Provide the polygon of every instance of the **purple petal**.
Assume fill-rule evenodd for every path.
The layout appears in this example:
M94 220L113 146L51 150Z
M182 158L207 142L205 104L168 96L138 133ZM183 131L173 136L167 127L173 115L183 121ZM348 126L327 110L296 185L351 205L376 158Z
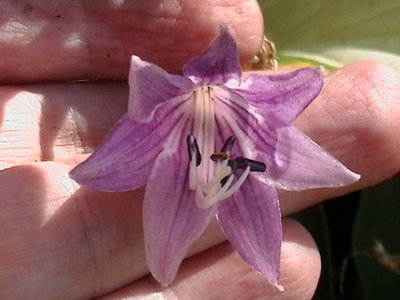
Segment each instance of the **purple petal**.
M352 172L330 154L292 126L275 127L275 121L266 118L250 105L245 103L240 103L238 99L229 100L228 95L216 90L215 95L220 101L216 101L216 116L218 128L224 139L232 135L237 139L235 155L242 155L248 158L264 162L268 168L264 173L253 173L256 178L275 187L290 190L301 190L313 188L342 186L350 184L358 180L360 176Z
M247 100L252 105L258 108L262 111L266 118L271 119L275 119L287 125L294 121L299 115L311 102L319 93L323 85L323 78L320 68L305 68L293 71L293 72L275 75L251 75L237 87L233 84L228 85L233 91Z
M220 224L226 236L232 245L249 265L263 274L271 284L279 287L278 283L280 270L280 254L282 235L282 231L281 218L278 197L274 189L250 177L249 177L240 190L229 199L221 202L219 206L217 216Z
M290 126L277 128L273 134L277 136L274 142L274 152L268 154L272 159L267 172L265 175L269 177L267 181L271 181L278 187L290 190L300 190L325 187L335 187L348 185L359 180L360 176L347 168L340 162L330 154L306 136L293 127ZM263 143L258 144L262 150ZM267 149L272 149L270 144ZM267 130L263 128L265 134Z
M233 38L230 34L226 25L221 25L219 35L202 56L190 60L183 68L183 74L191 79L193 82L201 84L221 84L226 82L231 79L240 80L241 76L241 68L236 44Z
M188 184L188 172L189 162L186 145L182 145L179 152L174 153L164 151L157 159L148 181L145 194L143 211L144 235L147 262L150 270L154 278L158 280L162 285L166 286L173 280L182 261L188 249L192 243L198 239L215 213L215 208L204 210L197 208L195 201L195 192L190 190ZM186 143L186 138L182 134L180 138L181 143Z
M194 89L195 86L191 80L183 76L169 74L159 67L148 62L142 61L138 56L132 56L131 63L131 67L129 77L130 93L129 100L128 113L129 117L135 120L148 120L151 116L152 112L158 104L168 100L190 92Z
M104 140L98 149L85 161L72 170L70 173L71 178L83 185L87 185L95 189L110 191L123 191L137 188L145 184L152 168L155 159L162 150L168 138L173 130L181 130L186 119L184 115L185 106L189 101L184 102L176 100L164 104L159 107L154 114L154 121L147 123L139 123L126 116L119 120Z

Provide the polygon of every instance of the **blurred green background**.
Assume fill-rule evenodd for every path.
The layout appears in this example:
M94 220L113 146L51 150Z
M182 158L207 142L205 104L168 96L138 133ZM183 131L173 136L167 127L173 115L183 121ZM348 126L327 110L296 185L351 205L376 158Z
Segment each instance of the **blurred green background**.
M314 236L321 252L323 263L322 277L314 299L334 300L339 299L364 300L400 300L400 175L389 181L375 187L334 199L295 216ZM274 0L260 0L265 19L267 35L277 46L279 63L282 65L299 61L306 61L312 64L322 64L334 69L356 61L369 59L381 61L400 71L400 1L396 0Z
M359 60L373 59L384 62L400 70L400 0L304 0L259 0L265 16L268 37L274 41L281 55L307 57L318 59L338 67Z

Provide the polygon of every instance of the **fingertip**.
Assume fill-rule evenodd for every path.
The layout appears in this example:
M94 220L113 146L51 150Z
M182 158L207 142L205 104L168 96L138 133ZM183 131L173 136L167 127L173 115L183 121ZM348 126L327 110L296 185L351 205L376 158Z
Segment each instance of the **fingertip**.
M173 34L169 33L172 43L174 59L165 60L165 55L171 55L171 49L168 48L160 49L159 55L148 59L155 62L169 71L174 72L181 72L183 65L189 60L203 53L212 42L218 35L220 24L226 24L237 45L241 63L245 64L256 55L261 46L263 40L264 26L262 13L259 5L257 1L222 1L217 5L215 1L195 2L188 0L181 3L182 7L180 19ZM190 27L190 31L186 30Z
M281 269L281 279L280 283L285 289L285 296L281 299L312 299L318 284L321 271L321 258L316 243L308 231L299 223L291 219L285 218L283 224L283 233L284 233L282 246ZM279 299L279 292L275 292L276 299Z
M304 113L299 120L298 124L307 134L351 169L363 176L357 186L366 187L384 180L397 173L400 167L400 158L398 154L400 143L397 133L400 127L400 119L396 116L400 115L400 73L388 66L378 62L366 61L352 64L328 75L324 88L319 96Z
M161 299L170 298L199 300L203 299L291 299L296 300L311 299L314 294L319 278L321 267L319 252L310 234L298 223L292 220L284 219L283 230L281 280L279 286L273 286L259 273L253 270L245 263L228 243L221 244L207 251L184 261L176 278L169 287L163 288L149 276L101 299L119 299L125 297L141 297L145 299L152 299L156 297Z
M347 193L374 185L388 179L400 171L400 158L398 149L400 148L400 120L398 116L400 112L400 73L389 66L378 62L358 62L344 67L334 72L327 74L324 87L318 97L313 101L296 121L294 125L306 134L351 170L361 175L360 180L354 184L337 188L309 190L298 192L280 192L281 206L283 215L294 213L324 200L340 196Z

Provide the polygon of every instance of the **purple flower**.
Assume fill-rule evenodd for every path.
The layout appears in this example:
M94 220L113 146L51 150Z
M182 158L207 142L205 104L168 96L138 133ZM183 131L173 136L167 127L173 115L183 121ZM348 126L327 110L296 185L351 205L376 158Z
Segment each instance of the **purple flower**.
M221 26L220 34L203 55L188 62L183 70L183 75L173 75L150 63L143 61L138 56L132 56L129 80L131 92L127 114L120 119L101 145L90 158L72 170L71 177L78 182L96 189L116 192L134 189L146 185L143 209L144 234L147 262L152 275L163 285L167 285L173 280L188 249L200 236L212 218L216 216L223 231L232 245L249 265L263 274L269 282L279 288L280 252L282 234L279 202L275 188L290 190L296 190L347 185L359 179L359 175L352 172L316 144L294 128L290 124L318 94L323 84L322 74L318 68L307 68L277 75L250 75L243 81L235 42L225 26Z

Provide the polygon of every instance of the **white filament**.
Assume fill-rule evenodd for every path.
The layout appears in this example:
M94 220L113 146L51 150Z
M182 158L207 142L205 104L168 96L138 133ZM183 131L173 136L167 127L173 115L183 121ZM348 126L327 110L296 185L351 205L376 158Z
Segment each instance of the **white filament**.
M225 194L232 183L233 181L233 175L230 175L226 183L213 194L208 194L203 200L201 204L200 208L205 209L209 208L218 202L226 198L223 197L224 193Z
M191 153L191 158L189 172L189 188L192 190L196 190L197 184L197 172L196 168L197 164L196 159L196 154L193 150Z
M211 180L214 174L214 164L209 158L214 151L215 143L215 122L214 101L211 95L211 88L205 86L197 89L194 93L194 114L193 134L197 141L199 148L201 154L204 158L199 166L196 168L197 172L197 180L203 184Z
M189 177L189 188L197 193L196 202L199 208L206 209L223 200L228 198L237 192L248 176L251 168L248 166L234 184L234 177L232 169L228 164L228 159L215 162L209 158L215 151L215 139L216 121L214 97L212 88L208 86L204 86L197 89L194 93L194 107L193 115L194 119L193 126L193 135L196 139L202 158L201 164L197 166L196 157L194 150L191 154ZM226 177L228 178L224 184L220 183Z
M231 188L224 193L225 194L220 195L220 198L216 200L220 201L228 198L238 191L241 186L247 178L249 174L250 170L250 166L248 166L239 178Z
M212 179L200 187L205 192L209 192L211 191L213 187L217 186L223 178L230 175L232 171L230 167L227 166L223 168L220 171L216 173Z

